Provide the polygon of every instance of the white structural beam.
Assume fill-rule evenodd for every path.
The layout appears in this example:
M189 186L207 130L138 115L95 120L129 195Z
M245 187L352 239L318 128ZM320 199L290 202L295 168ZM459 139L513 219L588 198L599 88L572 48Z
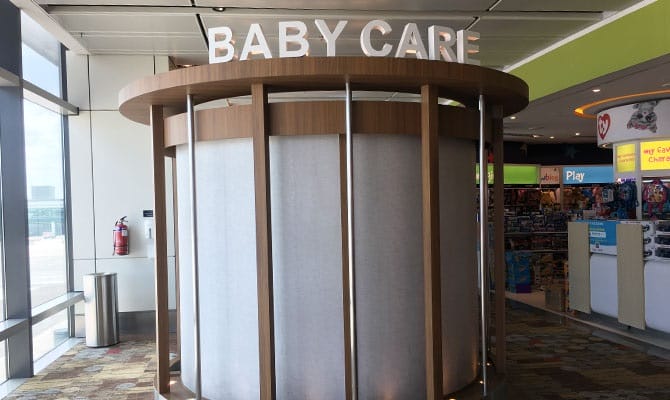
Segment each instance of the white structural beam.
M67 48L77 54L84 55L90 55L89 50L78 40L74 37L58 22L38 4L31 0L11 0L12 3L23 11L53 36Z

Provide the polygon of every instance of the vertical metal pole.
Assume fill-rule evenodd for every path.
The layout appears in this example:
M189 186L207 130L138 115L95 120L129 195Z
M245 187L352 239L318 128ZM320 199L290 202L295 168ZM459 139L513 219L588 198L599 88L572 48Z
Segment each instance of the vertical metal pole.
M487 227L488 221L488 162L486 149L485 132L485 104L484 95L479 95L480 126L479 145L480 181L479 193L480 199L479 203L480 227L480 264L479 268L480 280L481 341L481 363L482 379L483 397L487 397L487 350L488 346L487 329L487 317L488 281L487 277L488 265L488 231ZM496 182L500 185L504 182Z
M347 195L348 247L349 291L350 305L349 303L350 327L350 340L351 346L348 350L350 354L352 368L351 369L351 386L352 400L357 400L357 363L356 340L355 287L354 248L353 180L353 149L352 126L351 114L352 98L352 94L349 81L346 81L346 98L345 102L346 124L346 181Z
M196 139L195 122L195 118L193 102L193 97L190 93L187 97L187 118L188 140L190 175L189 173L189 183L191 198L191 236L193 291L194 321L193 320L194 342L195 378L195 400L201 400L201 362L200 339L199 296L198 254L197 243L198 245L197 230L197 209L195 163L195 143Z

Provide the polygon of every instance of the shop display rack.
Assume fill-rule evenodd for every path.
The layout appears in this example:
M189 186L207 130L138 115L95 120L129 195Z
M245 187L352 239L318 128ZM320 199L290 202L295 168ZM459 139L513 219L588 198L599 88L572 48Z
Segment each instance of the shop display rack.
M516 293L526 293L536 290L543 290L553 284L563 284L567 273L567 244L568 240L567 229L568 214L547 209L543 210L517 212L515 207L506 208L505 217L505 256L507 272L507 290Z

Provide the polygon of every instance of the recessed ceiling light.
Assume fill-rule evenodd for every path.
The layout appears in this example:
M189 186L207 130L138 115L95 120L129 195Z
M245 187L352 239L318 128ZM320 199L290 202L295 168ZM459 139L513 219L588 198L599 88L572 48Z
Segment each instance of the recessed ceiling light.
M542 136L540 135L535 134L531 135L533 138L538 138Z
M579 136L582 134L580 132L576 132L575 135L575 136Z
M555 137L554 136L550 136L549 139L554 139Z
M515 120L517 117L513 115L514 116L510 116L511 121L512 120Z
M599 88L595 88L591 90L593 91L591 92L596 93L598 93L602 90Z
M219 12L223 12L227 9L224 7L213 7L212 9L215 11Z

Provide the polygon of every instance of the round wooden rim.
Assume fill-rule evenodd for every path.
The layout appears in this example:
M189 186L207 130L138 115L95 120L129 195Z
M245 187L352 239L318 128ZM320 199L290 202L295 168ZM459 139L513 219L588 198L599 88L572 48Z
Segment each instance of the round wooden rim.
M282 102L268 104L269 114L267 122L268 134L272 136L345 134L345 106L343 102L335 101L309 101L307 102ZM421 103L362 101L352 103L352 129L355 134L399 134L421 136ZM196 111L195 123L199 141L206 141L239 138L251 138L253 134L253 112L252 105L235 105L228 107L205 109ZM451 106L438 106L438 135L442 136L476 141L479 137L479 114L476 110ZM180 113L165 118L165 147L169 148L187 143L186 114ZM491 140L493 127L490 117L485 124L485 136L487 141Z
M161 105L183 111L188 93L193 95L196 104L216 99L249 95L252 83L263 83L273 92L283 92L313 90L342 90L348 80L354 90L366 90L419 93L422 85L436 85L440 97L454 99L472 108L476 108L479 95L484 94L487 106L500 106L503 117L518 112L528 105L528 85L519 78L496 70L472 65L430 60L364 57L306 57L302 58L281 58L237 61L186 68L143 78L126 86L119 93L119 110L126 117L137 122L149 124L150 105Z

